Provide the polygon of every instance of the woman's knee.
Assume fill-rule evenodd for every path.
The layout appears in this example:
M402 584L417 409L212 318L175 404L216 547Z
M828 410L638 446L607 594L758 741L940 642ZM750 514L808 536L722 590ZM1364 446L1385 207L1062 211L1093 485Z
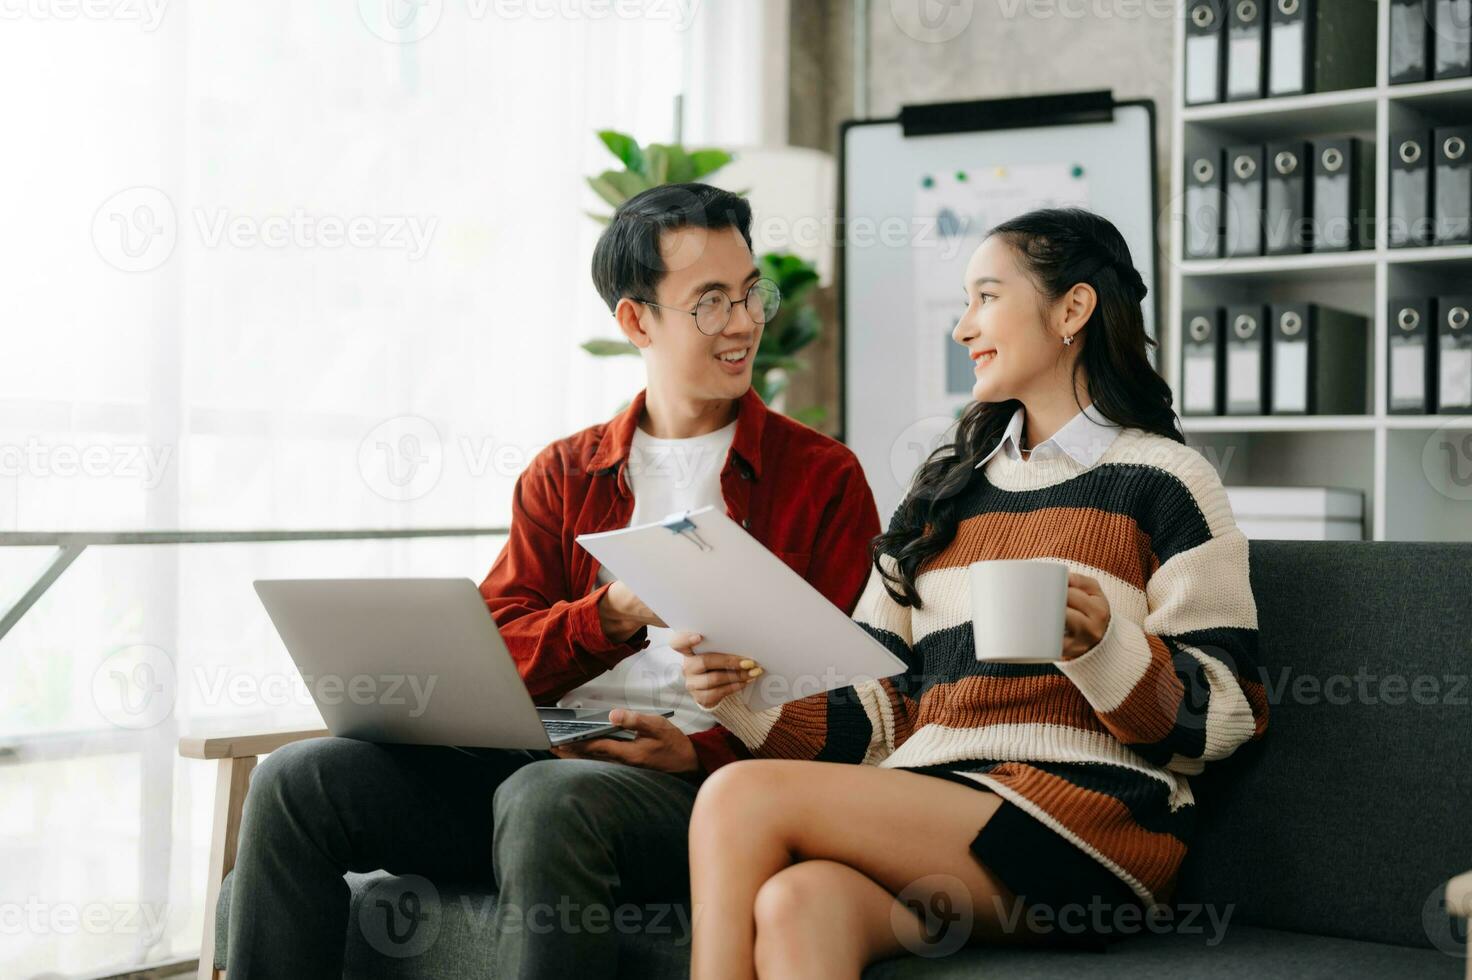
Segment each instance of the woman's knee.
M776 804L789 780L791 763L781 760L743 760L722 766L702 783L692 814L692 834L735 827L748 831L755 824L779 814L781 808Z
M845 920L845 889L851 882L852 870L827 861L804 861L787 868L767 880L757 892L753 909L756 932L754 954L759 973L785 975L803 972L803 967L816 961L827 963L830 968L842 965L861 966L864 956L861 937L848 935L837 923Z
M772 933L797 929L802 930L832 909L835 897L843 886L842 868L826 861L803 861L784 869L767 880L758 890L752 911L760 934L763 930Z

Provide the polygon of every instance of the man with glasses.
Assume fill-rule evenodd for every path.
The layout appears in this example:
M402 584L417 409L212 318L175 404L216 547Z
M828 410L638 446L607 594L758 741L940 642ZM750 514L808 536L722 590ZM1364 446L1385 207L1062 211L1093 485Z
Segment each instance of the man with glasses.
M619 207L594 250L592 279L624 334L642 353L648 385L618 417L551 444L522 474L513 493L510 538L480 589L535 701L566 706L633 705L654 711L616 710L611 719L634 736L630 741L603 739L540 753L381 745L334 738L298 742L269 755L255 773L246 806L231 901L227 976L341 976L348 903L344 871L383 869L430 879L496 881L499 902L485 939L493 945L496 977L614 977L622 934L682 934L688 925L687 823L701 778L747 751L690 698L664 623L574 541L578 535L656 521L678 511L718 505L834 603L850 612L868 576L870 540L880 531L874 500L855 456L840 444L765 407L750 385L763 330L781 306L777 284L760 276L751 251L749 203L736 195L699 183L647 190Z

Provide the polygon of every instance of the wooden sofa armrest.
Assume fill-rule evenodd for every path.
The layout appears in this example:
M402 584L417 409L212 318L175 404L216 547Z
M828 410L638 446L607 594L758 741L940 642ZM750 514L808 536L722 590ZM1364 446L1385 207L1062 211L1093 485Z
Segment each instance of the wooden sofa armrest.
M1448 913L1462 918L1472 920L1472 870L1450 879L1445 888L1445 905ZM1466 980L1472 980L1472 956L1468 956L1465 971Z
M196 759L235 759L263 755L294 741L330 735L325 728L309 729L282 729L259 731L231 732L181 736L178 749L181 756Z
M207 875L206 902L198 970L200 980L217 980L222 974L214 968L216 911L223 881L233 868L237 852L240 824L250 777L259 756L296 741L330 734L324 728L212 733L184 736L179 739L179 754L187 758L217 761L215 800Z
M1449 913L1463 918L1472 918L1472 870L1452 878L1447 884L1445 892L1445 904Z

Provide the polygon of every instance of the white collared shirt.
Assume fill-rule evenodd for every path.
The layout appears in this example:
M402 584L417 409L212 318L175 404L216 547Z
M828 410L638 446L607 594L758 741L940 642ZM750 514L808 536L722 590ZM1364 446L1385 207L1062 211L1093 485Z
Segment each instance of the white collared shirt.
M1108 449L1121 430L1121 426L1106 419L1091 403L1049 438L1031 450L1028 459L1033 461L1055 457L1063 453L1084 467L1092 466ZM984 466L1000 451L1006 450L1008 458L1019 462L1023 461L1020 446L1025 420L1025 409L1019 406L1010 420L999 443L977 464L977 468Z

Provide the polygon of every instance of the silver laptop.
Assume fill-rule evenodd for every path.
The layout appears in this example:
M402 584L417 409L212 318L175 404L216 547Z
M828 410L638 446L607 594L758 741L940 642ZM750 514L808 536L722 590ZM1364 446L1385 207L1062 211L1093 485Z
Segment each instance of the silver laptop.
M518 749L540 749L600 737L631 738L633 734L609 723L607 711L535 707L482 597L471 579L259 579L253 584L332 734L366 741Z

